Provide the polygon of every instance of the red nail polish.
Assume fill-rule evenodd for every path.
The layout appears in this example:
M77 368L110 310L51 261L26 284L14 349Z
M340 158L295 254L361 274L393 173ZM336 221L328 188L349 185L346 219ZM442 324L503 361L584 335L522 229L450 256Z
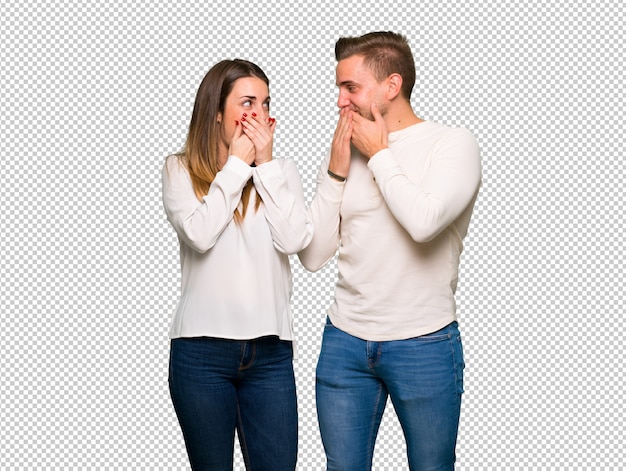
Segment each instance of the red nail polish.
M255 112L252 112L252 117L256 117L257 116Z
M243 122L246 121L245 116L241 118L242 123Z
M237 126L239 125L239 121L237 120L235 120L236 127Z
M245 113L243 113L243 117L247 117L248 115Z

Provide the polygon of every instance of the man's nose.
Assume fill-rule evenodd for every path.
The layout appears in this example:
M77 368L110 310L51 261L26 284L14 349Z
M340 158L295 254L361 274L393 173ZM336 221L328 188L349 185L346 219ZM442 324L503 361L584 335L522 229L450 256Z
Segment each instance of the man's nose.
M343 93L340 92L339 95L337 102L337 106L340 108L343 108L349 105L350 103L349 99L345 97Z

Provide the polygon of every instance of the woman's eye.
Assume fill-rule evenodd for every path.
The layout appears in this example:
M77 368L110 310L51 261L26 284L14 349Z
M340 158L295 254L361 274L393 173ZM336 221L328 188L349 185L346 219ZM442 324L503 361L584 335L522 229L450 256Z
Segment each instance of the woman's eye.
M251 102L252 101L248 100L244 102L243 101L243 106L245 107L249 107L251 106Z
M269 110L270 108L270 103L268 102L264 103L263 102L263 106L264 108Z

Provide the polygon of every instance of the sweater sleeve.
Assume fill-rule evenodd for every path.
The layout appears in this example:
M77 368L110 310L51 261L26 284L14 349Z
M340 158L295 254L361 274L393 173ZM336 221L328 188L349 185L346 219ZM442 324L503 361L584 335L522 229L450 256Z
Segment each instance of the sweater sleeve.
M418 182L411 181L392 157L390 149L384 149L372 157L368 163L387 205L394 216L416 242L428 242L456 220L474 199L481 182L481 165L478 145L473 135L465 129L454 129L440 139L433 147L423 178Z
M313 225L306 210L301 180L296 165L292 160L282 159L271 161L255 168L253 172L253 180L257 191L263 200L264 212L271 233L275 248L279 251L286 254L293 254L305 248L309 243L313 235Z
M251 176L253 169L235 156L230 156L221 171L218 172L206 195L200 200L196 197L188 171L176 156L171 156L166 160L162 173L162 198L167 217L180 238L189 246L196 251L203 253L212 248L225 228L232 219L234 212L240 201L243 188Z
M316 193L309 208L309 214L314 226L314 235L308 247L298 253L299 258L304 267L310 271L317 271L327 264L337 251L340 238L340 212L345 182L336 181L328 176L327 171L330 154L329 153L320 166L317 177L316 186Z

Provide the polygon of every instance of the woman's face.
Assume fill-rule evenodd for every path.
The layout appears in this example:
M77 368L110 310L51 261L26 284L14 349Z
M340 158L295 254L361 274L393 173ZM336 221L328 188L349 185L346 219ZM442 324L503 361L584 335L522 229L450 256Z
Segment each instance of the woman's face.
M235 131L236 125L235 121L239 121L240 125L244 112L250 118L253 112L257 114L257 119L264 121L269 117L270 99L268 86L262 79L255 77L245 77L236 80L230 93L227 97L224 104L224 111L218 114L218 119L221 123L220 153L225 160L232 137Z

